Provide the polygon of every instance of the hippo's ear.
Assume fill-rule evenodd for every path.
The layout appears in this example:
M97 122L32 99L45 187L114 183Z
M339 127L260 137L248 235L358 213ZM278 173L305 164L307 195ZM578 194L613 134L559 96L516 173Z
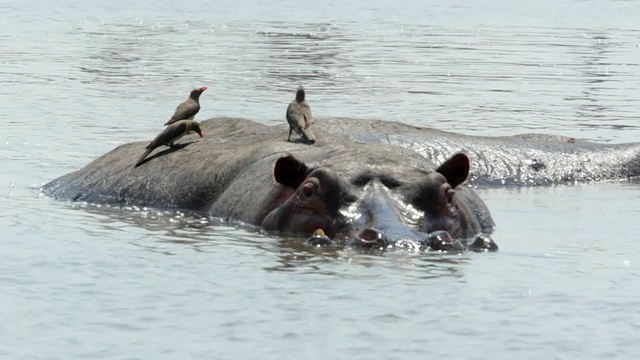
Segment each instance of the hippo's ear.
M446 177L448 183L454 188L465 181L468 177L470 168L469 161L468 157L463 153L459 153L454 155L449 159L442 164L436 171Z
M289 155L279 158L276 162L274 169L274 177L277 182L285 186L296 188L303 182L307 175L309 169L306 165L290 154Z

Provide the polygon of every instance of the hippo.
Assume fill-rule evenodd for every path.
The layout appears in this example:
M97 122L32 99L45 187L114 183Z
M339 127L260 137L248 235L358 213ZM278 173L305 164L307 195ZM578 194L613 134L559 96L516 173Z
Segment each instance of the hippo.
M288 142L284 140L285 128L244 119L219 117L201 122L204 139L186 135L178 147L158 151L135 169L134 164L148 142L124 144L101 156L81 169L44 184L43 191L54 198L100 204L132 205L171 209L187 209L202 212L229 222L253 225L266 231L308 237L319 229L336 243L379 248L394 246L438 250L498 250L491 237L496 227L489 210L471 186L535 186L621 179L640 175L640 144L602 144L554 135L527 134L501 137L470 136L383 120L339 118L320 118L316 120L316 142L313 146L300 141Z
M335 243L387 248L399 241L415 243L417 247L436 250L458 249L456 241L474 250L498 250L496 242L474 241L488 237L494 232L495 225L485 204L466 182L470 168L469 158L462 152L454 152L444 161L437 164L409 148L391 144L355 142L348 138L326 134L312 146L299 142L284 142L281 128L243 119L217 118L201 122L204 139L188 136L183 137L180 146L157 151L138 167L133 166L147 142L137 142L119 146L80 169L54 180L43 186L43 191L54 198L99 204L128 205L200 211L229 222L254 225L266 231L307 237L320 228ZM448 232L450 241L430 241L441 238L428 235L437 231Z

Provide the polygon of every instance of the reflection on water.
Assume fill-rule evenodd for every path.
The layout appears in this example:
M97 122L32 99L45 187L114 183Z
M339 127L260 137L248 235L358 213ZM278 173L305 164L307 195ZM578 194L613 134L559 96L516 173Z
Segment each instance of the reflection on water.
M202 252L212 251L213 248L221 243L238 240L242 244L242 239L236 239L237 235L243 233L238 228L223 224L222 220L210 218L205 214L191 211L165 210L133 206L119 206L97 205L82 203L69 203L68 208L91 214L93 219L92 226L97 233L111 234L119 232L123 229L135 229L139 235L129 243L151 251L163 251L167 244L174 245L187 246L195 251Z
M386 269L390 271L399 271L416 278L463 277L462 267L469 259L470 254L450 254L419 252L410 252L402 250L384 251L346 247L313 247L305 245L302 239L284 237L277 240L278 265L264 268L268 271L322 274L340 277L355 277L365 279L378 277L380 269ZM369 274L358 271L358 275L353 274L353 266L368 268L375 267L379 269ZM329 262L332 266L326 267Z
M171 255L183 252L185 247L194 251L207 253L232 250L240 248L252 248L254 252L261 252L275 255L274 264L262 268L269 272L288 272L326 275L340 277L352 277L352 266L368 268L373 267L386 268L392 271L406 272L409 276L418 278L457 277L464 277L463 266L474 256L482 256L482 254L448 254L433 252L384 251L346 247L313 247L305 244L304 239L265 234L251 226L236 224L231 225L197 212L141 208L134 206L109 206L80 203L66 203L66 207L72 211L79 211L77 217L83 220L76 225L93 236L103 236L119 238L118 234L122 234L125 240L129 244L147 251ZM376 272L371 274L359 273L356 278L374 278L380 275ZM122 233L126 228L127 234Z

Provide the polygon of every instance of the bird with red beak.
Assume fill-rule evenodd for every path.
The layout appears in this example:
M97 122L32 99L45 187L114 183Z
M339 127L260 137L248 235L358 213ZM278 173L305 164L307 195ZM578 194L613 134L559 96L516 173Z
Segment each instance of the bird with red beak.
M208 88L206 86L198 88L192 90L187 100L177 106L173 115L170 120L169 119L164 125L169 125L181 120L193 120L200 109L199 99L201 94Z
M134 167L137 167L142 164L143 160L155 149L164 145L171 147L175 147L174 142L186 135L192 132L196 132L202 139L203 136L202 131L199 123L193 120L181 120L167 126L150 144L146 146L146 150L139 159Z

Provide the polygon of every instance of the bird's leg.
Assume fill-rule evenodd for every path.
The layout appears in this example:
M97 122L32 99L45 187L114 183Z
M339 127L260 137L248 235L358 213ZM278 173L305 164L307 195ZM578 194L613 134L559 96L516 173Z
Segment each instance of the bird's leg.
M287 142L290 142L290 139L293 129L290 125L289 137L288 135Z

